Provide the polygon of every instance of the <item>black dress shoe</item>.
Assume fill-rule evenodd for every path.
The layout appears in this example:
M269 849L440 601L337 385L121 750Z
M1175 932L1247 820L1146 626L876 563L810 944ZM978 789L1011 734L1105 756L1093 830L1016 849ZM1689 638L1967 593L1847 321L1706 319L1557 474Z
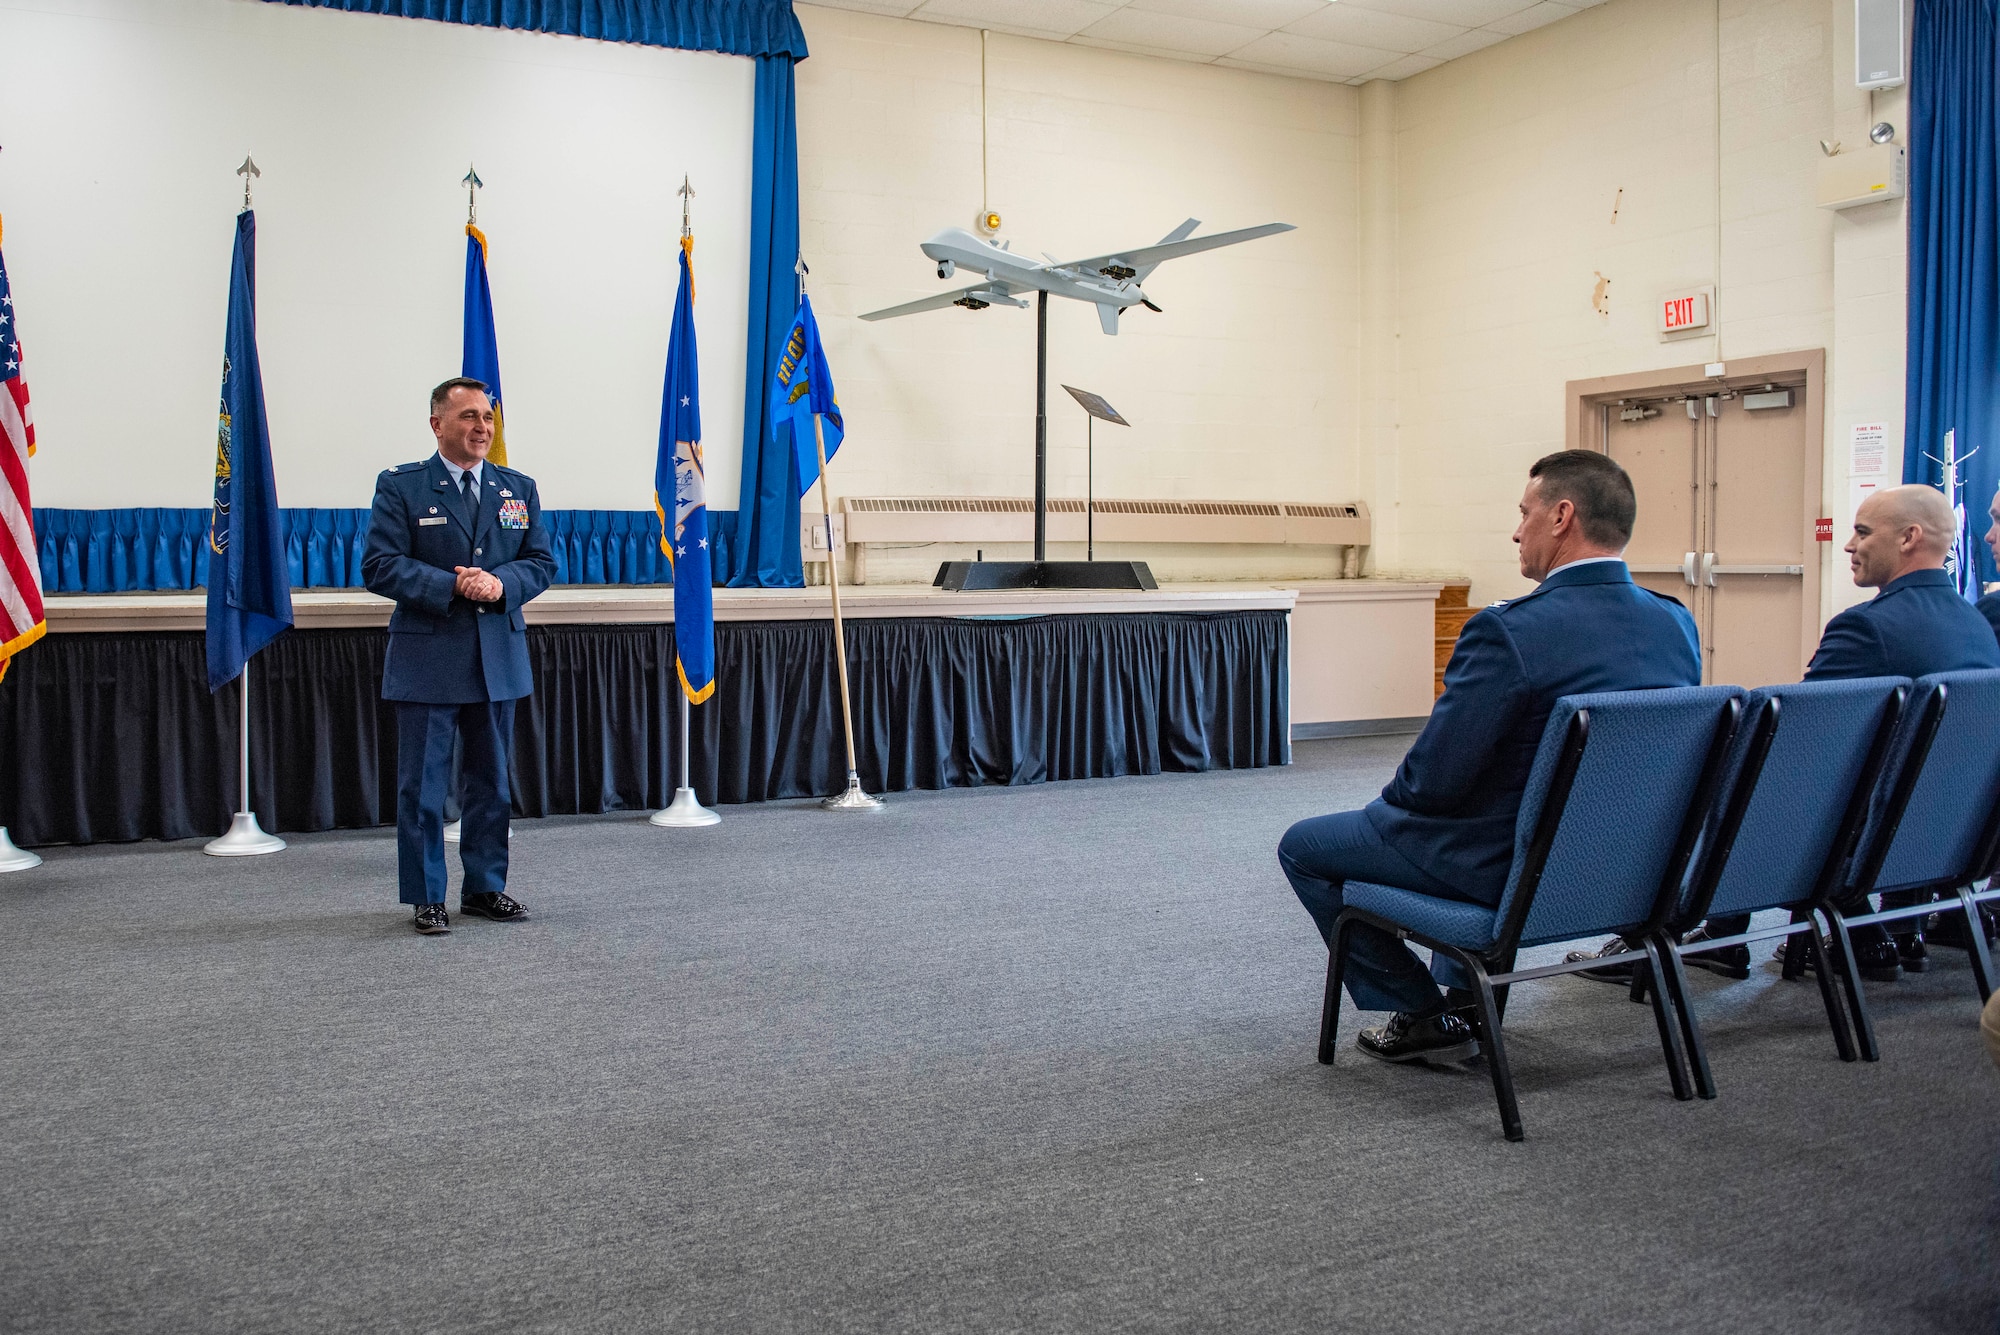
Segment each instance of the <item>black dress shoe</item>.
M512 922L525 920L529 917L526 907L502 892L475 892L461 895L461 914L481 916L497 922Z
M1855 953L1860 976L1866 980L1882 982L1895 982L1903 973L1896 941L1886 938L1877 941L1855 944ZM1816 973L1812 955L1807 952L1802 972L1806 974ZM1773 959L1782 964L1785 959L1787 944L1781 941ZM1823 939L1823 948L1831 955L1834 946Z
M1595 951L1572 951L1565 956L1565 963L1580 963L1593 959L1625 956L1615 962L1578 971L1578 976L1591 980L1627 987L1632 983L1634 963L1647 960L1643 950L1636 951L1620 937L1613 936Z
M1928 958L1924 935L1918 934L1893 936L1899 964L1904 971L1910 973L1927 972Z
M450 930L448 915L444 903L430 903L415 906L413 926L418 933L427 935L442 934L449 934Z
M1964 915L1961 911L1936 915L1936 926L1926 928L1922 937L1932 943L1964 950L1970 948L1971 942ZM1995 940L1994 920L1991 909L1982 905L1980 914L1985 939L1991 945Z
M1710 940L1706 926L1701 924L1682 938L1683 950L1683 962L1687 967L1703 969L1731 979L1740 980L1747 979L1750 974L1751 955L1747 944L1738 944L1716 948L1700 954L1687 953Z
M1356 1043L1362 1052L1383 1061L1399 1063L1430 1060L1461 1063L1476 1054L1479 1048L1472 1027L1457 1013L1445 1011L1429 1016L1420 1017L1398 1011L1380 1028L1360 1031Z

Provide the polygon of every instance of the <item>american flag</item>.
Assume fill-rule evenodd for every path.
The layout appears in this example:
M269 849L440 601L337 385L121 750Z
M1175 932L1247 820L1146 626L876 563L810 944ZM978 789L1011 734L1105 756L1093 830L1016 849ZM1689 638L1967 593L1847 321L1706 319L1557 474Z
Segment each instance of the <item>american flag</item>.
M35 436L28 390L21 373L21 348L4 258L0 253L0 675L4 673L13 655L39 639L46 630L37 549L34 536L27 462L35 451Z

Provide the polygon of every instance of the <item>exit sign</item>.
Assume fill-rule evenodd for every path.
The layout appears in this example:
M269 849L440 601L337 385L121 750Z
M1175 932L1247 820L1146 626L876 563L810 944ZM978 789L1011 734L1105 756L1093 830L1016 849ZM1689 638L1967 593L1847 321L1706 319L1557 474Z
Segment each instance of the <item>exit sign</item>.
M1710 323L1710 292L1706 288L1665 295L1659 302L1659 332L1664 335L1678 334L1707 329Z

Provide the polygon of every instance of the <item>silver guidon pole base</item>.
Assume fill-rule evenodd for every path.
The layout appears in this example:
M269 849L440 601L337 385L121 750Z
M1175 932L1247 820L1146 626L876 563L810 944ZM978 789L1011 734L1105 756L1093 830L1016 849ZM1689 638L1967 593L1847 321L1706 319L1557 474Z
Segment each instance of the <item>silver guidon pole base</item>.
M847 790L841 794L824 799L821 804L822 808L831 811L856 812L879 812L886 806L883 800L867 794L861 787L857 772L849 770Z
M455 820L445 825L442 834L444 842L456 844L461 841L461 822ZM508 830L508 837L511 841L511 823Z
M234 816L229 831L204 845L204 853L216 856L249 856L273 853L284 849L287 845L283 839L263 831L253 813L239 810Z
M0 825L0 873L26 870L41 865L43 860L40 856L30 851L24 850L15 845L9 836L6 827Z
M679 787L669 806L650 815L648 819L650 824L659 827L679 828L713 826L722 822L719 813L702 806L693 790L688 787Z

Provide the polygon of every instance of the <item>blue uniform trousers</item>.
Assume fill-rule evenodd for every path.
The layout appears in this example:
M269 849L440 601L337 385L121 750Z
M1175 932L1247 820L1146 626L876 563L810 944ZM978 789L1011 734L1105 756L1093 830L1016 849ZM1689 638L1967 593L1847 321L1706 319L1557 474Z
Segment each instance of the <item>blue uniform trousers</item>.
M1280 866L1331 948L1333 926L1343 908L1342 889L1347 879L1383 884L1448 898L1463 898L1409 862L1403 855L1383 841L1364 811L1348 811L1301 820L1288 829L1279 846ZM1361 1011L1423 1012L1436 1010L1445 1000L1438 987L1464 988L1470 985L1460 965L1439 953L1428 971L1411 949L1390 933L1363 923L1350 928L1343 983Z
M450 784L454 737L459 738L462 758L460 851L464 874L461 893L501 892L506 886L511 799L508 764L515 703L514 699L466 704L398 703L398 787L397 818L399 901L406 904L444 903L448 881L443 846L444 803Z

